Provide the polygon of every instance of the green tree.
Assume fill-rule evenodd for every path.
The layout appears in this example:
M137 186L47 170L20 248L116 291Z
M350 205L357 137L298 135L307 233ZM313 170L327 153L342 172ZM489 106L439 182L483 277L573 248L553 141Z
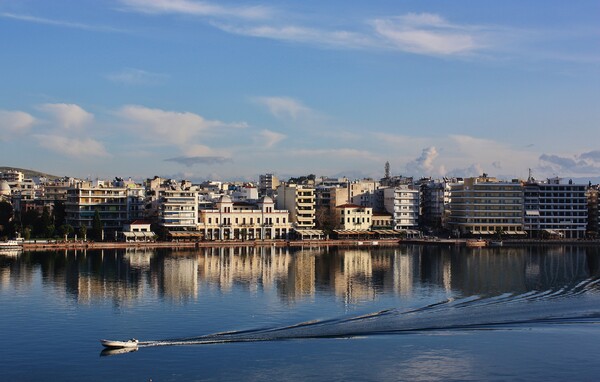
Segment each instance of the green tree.
M85 225L81 225L78 230L78 234L82 240L86 240L87 238L87 228Z
M53 212L53 216L54 224L59 227L65 224L66 213L65 212L65 203L58 200L54 202Z
M14 221L13 223L14 212L13 208L11 204L7 202L0 202L0 236L10 237L14 236Z
M103 229L103 225L100 216L99 210L97 209L96 208L92 224L92 234L95 241L101 241L102 239Z
M60 236L69 238L67 237L71 236L74 232L74 227L68 224L64 224L60 226L58 231L59 231Z
M24 228L23 233L23 239L26 240L30 240L31 236L32 228L29 226L28 226Z

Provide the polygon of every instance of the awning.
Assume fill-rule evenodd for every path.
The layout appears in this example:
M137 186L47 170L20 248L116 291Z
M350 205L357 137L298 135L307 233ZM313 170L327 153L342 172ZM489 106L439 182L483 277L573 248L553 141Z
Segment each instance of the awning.
M295 232L301 236L323 236L324 234L325 233L321 230L300 229L296 229Z

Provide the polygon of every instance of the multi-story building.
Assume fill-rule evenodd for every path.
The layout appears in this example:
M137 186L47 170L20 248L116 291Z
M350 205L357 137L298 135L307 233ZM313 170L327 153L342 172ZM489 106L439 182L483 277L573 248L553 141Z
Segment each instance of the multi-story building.
M224 195L217 201L215 209L200 210L200 220L198 228L207 240L228 240L287 239L292 228L288 210L277 210L271 197L265 196L256 203L240 202L233 202L229 195Z
M516 181L509 182L500 181L483 173L482 177L466 178L463 183L452 184L451 189L450 214L448 224L455 233L462 235L490 235L500 232L507 234L525 234L523 227L523 190L520 182Z
M280 183L279 179L275 175L268 173L269 174L260 175L259 180L259 194L263 196L265 195L272 196L274 195L274 191L279 187Z
M587 186L582 184L573 184L570 180L569 184L561 184L559 177L542 182L527 181L524 185L524 193L525 209L524 220L525 230L533 236L538 237L545 235L557 236L570 239L576 239L585 237L588 223L588 200L586 194Z
M588 208L588 230L590 234L597 237L600 233L600 205L599 201L600 191L600 185L590 185L587 190Z
M365 231L371 229L373 214L371 207L366 207L354 204L345 204L336 206L335 210L337 225L338 228L344 230L350 230Z
M315 192L314 188L307 186L292 184L281 184L277 190L276 208L280 210L285 210L289 211L291 221L295 229L311 229L315 227Z
M171 188L159 190L158 207L158 223L170 231L195 231L198 223L198 191L195 187L186 188L174 187Z
M400 186L396 187L391 187L383 188L378 191L382 193L385 211L393 215L394 229L399 230L413 230L418 228L419 222L419 190L410 188L409 186Z
M83 187L68 188L65 206L66 223L74 227L84 226L91 229L96 209L99 213L100 219L103 225L104 234L111 238L115 231L121 231L124 224L128 223L129 219L127 205L127 189L123 187L94 187L87 186Z
M421 220L420 222L422 226L434 229L442 228L444 218L445 206L444 198L445 192L445 186L444 182L431 180L421 182L420 187L421 196L420 199Z

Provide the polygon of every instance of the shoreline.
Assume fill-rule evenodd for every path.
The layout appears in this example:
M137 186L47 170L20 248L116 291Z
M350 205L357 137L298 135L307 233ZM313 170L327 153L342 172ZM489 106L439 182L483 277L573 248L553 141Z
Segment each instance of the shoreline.
M400 246L405 245L450 246L462 247L466 246L466 239L404 239L356 240L330 240L267 240L245 241L210 241L188 242L141 242L137 243L125 242L86 242L80 241L76 242L34 243L24 243L22 247L23 251L43 251L101 249L114 249L147 248L155 249L166 248L196 248L219 247L238 247L243 246L272 247L333 246L355 247ZM504 240L502 245L507 247L524 246L600 246L600 240L521 240Z

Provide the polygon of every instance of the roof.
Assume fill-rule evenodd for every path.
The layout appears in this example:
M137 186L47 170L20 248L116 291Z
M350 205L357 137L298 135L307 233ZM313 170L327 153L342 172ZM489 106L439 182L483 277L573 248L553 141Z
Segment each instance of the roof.
M348 203L349 204L345 204L341 205L335 207L337 208L370 208L372 207L367 207L354 204Z
M133 225L147 225L151 224L151 222L146 220L135 220L128 224Z

